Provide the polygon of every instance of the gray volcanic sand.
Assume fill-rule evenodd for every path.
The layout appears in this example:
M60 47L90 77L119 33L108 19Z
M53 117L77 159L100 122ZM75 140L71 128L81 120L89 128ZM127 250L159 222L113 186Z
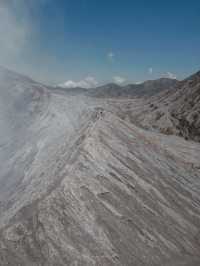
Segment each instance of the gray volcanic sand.
M111 99L89 97L83 94L71 95L62 91L51 89L14 73L1 70L0 95L0 168L0 265L23 266L99 265L148 266L200 266L200 144L174 135L165 135L147 126L148 118L144 119L148 109L150 115L149 100L141 98ZM155 95L150 101L155 101Z

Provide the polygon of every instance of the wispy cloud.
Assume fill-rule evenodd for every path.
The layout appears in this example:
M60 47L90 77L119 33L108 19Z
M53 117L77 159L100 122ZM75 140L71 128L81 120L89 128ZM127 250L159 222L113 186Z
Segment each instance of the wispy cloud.
M115 76L114 78L113 76L113 81L117 84L121 85L122 84L126 81L126 79L120 76Z
M107 54L107 58L111 61L113 61L115 57L115 54L111 51Z
M78 87L90 89L90 88L94 88L94 87L98 86L98 82L94 77L90 76L87 77L82 80L78 81L69 80L61 84L59 84L60 87L67 88L74 88Z
M27 43L27 37L28 31L27 24L19 21L14 14L10 3L13 2L14 5L13 1L3 1L1 2L0 3L0 64L5 65L3 64L8 65L16 63L16 62L20 57Z
M148 72L151 76L153 73L153 68L151 66L148 70Z

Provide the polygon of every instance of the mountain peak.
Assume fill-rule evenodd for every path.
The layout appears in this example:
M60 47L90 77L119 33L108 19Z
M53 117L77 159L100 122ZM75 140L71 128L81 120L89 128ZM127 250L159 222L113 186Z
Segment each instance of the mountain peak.
M184 80L182 81L185 82L186 81L187 83L187 81L195 83L200 82L200 71L199 71L194 74L190 76Z

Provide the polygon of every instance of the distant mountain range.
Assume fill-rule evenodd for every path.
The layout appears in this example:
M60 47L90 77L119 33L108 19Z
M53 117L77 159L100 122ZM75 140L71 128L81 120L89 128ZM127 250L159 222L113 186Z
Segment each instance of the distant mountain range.
M140 84L130 84L125 86L121 86L114 83L107 84L102 86L90 89L80 88L81 87L74 88L70 88L56 87L55 89L59 90L64 91L70 94L74 94L83 93L88 95L89 96L103 98L123 97L128 98L138 96L146 96L148 97L153 95L164 90L166 90L173 87L180 82L174 79L165 78L161 78L157 80L151 80L144 82Z
M174 80L176 79L163 78L156 80L150 80L140 84L132 84L125 86L120 86L113 83L92 89L77 88L67 89L67 93L71 95L83 94L89 96L99 98L130 98L140 97L149 99L150 105L148 108L141 113L140 125L147 128L157 128L163 133L170 134L174 134L185 137L186 139L190 139L200 141L200 72L197 73L182 81ZM58 88L58 90L62 90L66 93L66 89ZM143 118L144 112L146 113L144 120Z
M162 78L161 79L155 80L150 80L140 84L132 84L124 86L120 86L114 83L99 87L89 91L88 95L95 97L109 98L112 97L124 97L128 98L138 96L146 96L148 97L167 89L172 88L178 83L178 81L174 79Z

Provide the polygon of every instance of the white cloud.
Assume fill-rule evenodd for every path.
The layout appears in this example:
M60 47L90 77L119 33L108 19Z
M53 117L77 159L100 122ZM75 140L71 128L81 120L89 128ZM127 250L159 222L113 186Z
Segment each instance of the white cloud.
M93 77L91 76L89 76L83 79L84 80L77 81L69 80L61 84L59 84L60 87L67 88L75 88L77 87L86 88L88 89L96 87L98 85L98 81Z
M168 72L164 75L167 77L171 79L177 79L176 75L170 72Z
M115 55L112 51L107 54L108 59L112 61L113 59L114 61Z
M148 72L151 76L153 73L153 68L151 66L148 70Z
M116 84L120 84L119 85L124 83L126 80L125 78L119 76L115 76L114 78L113 76L113 80Z

